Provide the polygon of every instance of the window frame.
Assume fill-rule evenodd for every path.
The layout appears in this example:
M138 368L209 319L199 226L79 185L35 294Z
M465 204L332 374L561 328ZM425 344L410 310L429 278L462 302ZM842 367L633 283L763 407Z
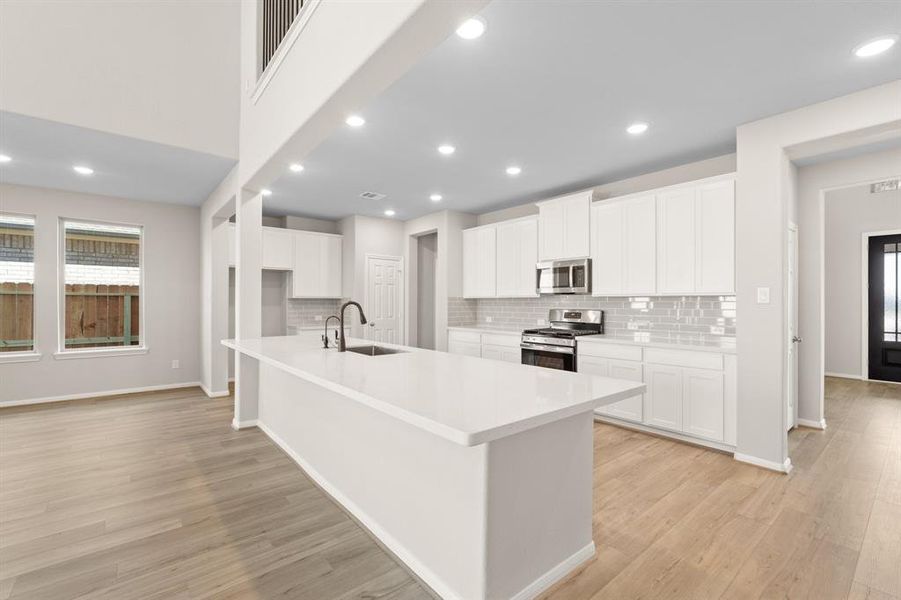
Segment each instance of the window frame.
M145 245L146 241L147 228L144 224L101 220L92 218L58 216L57 251L57 349L54 353L54 358L58 360L146 354L149 350L146 324L147 312ZM139 239L139 328L139 344L134 346L79 348L65 348L65 308L66 222L76 222L88 224L138 228L140 232Z
M0 364L31 362L39 361L42 356L38 346L38 315L36 298L38 263L37 259L38 239L38 215L4 210L0 213L11 216L32 219L33 253L32 268L33 272L32 291L32 350L6 352L0 353Z

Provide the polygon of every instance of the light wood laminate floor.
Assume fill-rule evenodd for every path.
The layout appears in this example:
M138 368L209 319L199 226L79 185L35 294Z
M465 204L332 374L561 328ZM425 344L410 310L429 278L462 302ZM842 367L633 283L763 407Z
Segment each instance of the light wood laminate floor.
M417 599L431 596L306 477L294 463L257 430L231 431L231 398L208 400L199 390L187 389L115 398L0 410L0 598L198 599L203 598ZM901 600L901 387L837 380L827 380L827 431L793 431L789 439L795 469L788 477L739 463L726 455L606 425L596 424L595 558L547 593L544 599L709 598L837 598Z

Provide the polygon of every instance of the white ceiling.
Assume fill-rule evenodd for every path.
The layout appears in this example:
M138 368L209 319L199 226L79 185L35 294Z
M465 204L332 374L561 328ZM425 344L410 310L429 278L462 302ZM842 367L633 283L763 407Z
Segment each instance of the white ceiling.
M125 198L199 206L234 166L235 160L185 149L0 111L0 153L10 156L14 160L0 164L0 183L26 185ZM92 167L96 172L87 178L72 171L75 164Z
M452 36L372 103L359 109L368 122L360 129L343 127L304 160L305 172L287 173L269 186L275 193L264 202L267 214L295 214L329 219L357 213L378 216L388 207L397 211L396 218L409 219L442 208L482 212L734 151L736 125L901 78L901 47L864 61L850 52L857 44L882 34L901 32L901 1L681 1L661 2L547 1L513 2L497 0L481 12L489 25L484 37L470 42ZM634 138L623 131L631 121L649 121L650 131ZM434 148L445 141L458 149L452 157L441 157ZM364 190L388 194L384 201L367 201L358 197ZM503 169L514 162L524 169L519 178L508 178ZM442 193L442 203L429 202L430 193Z

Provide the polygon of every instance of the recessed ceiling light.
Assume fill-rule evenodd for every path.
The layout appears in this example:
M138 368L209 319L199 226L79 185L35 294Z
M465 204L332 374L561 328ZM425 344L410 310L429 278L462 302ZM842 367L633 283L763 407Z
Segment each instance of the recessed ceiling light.
M506 173L511 176L516 176L520 174L522 169L518 166L510 166L506 168Z
M73 166L73 170L78 174L88 176L93 174L95 172L92 168L85 166L81 166L77 165Z
M348 126L355 127L360 127L365 124L365 119L358 115L352 115L347 117L345 121Z
M626 130L629 134L636 135L644 133L648 128L648 124L643 122L637 122L630 125Z
M269 189L262 189L260 192L262 195L267 197L272 195L273 192Z
M390 217L395 215L396 214L394 210L390 209L388 209L384 211L384 215Z
M438 152L444 155L452 155L455 151L455 146L444 144L437 147Z
M12 160L10 156L4 154L0 154L0 163L7 163L11 161Z
M854 50L854 54L858 57L864 58L874 56L882 53L894 46L898 39L898 35L888 35L868 41L858 46Z
M429 198L430 198L430 200L434 202L438 202L442 200L442 198L443 198L441 194L431 194Z
M473 17L465 21L457 28L456 33L459 37L468 40L475 39L483 35L486 28L486 21L480 17Z
M303 165L302 165L298 163L292 163L289 167L290 171L295 172L295 173L302 172L304 169Z

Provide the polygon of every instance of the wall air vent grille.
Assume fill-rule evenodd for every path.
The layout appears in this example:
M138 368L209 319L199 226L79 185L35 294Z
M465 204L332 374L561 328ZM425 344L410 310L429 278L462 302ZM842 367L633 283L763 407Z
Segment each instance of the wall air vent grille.
M367 200L381 200L387 197L388 195L375 192L367 191L360 194L360 197Z
M876 193L892 191L898 190L901 186L901 179L891 179L871 184L871 193Z

